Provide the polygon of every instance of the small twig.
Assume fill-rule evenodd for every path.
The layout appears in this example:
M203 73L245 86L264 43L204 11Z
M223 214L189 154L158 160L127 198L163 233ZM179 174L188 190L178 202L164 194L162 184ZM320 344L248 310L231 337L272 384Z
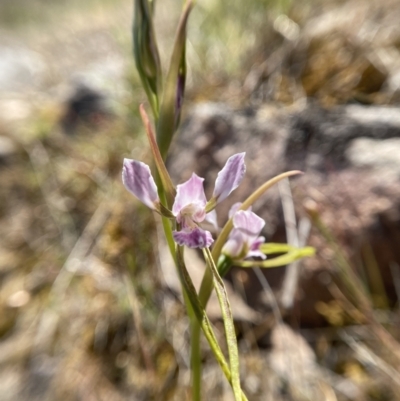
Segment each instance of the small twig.
M101 231L109 216L110 212L108 203L104 201L97 209L86 226L82 234L79 238L57 276L53 284L49 294L50 304L56 307L60 305L67 289L77 270L78 264L82 263L82 259L86 257L90 251L97 237ZM54 309L48 308L42 315L38 324L38 328L35 337L35 343L37 347L43 344L50 344L49 340L54 334L58 326L59 319L59 315Z
M391 379L398 385L400 386L400 375L398 371L388 364L364 344L362 344L353 339L352 337L346 333L342 333L341 336L344 341L355 351L358 358L361 363L367 363L372 365Z
M281 323L282 321L282 315L281 315L278 303L268 282L264 275L259 267L254 267L253 270L255 273L261 285L267 296L269 302L272 308L273 313L276 321L277 322Z
M280 195L281 195L284 219L288 244L295 247L303 247L306 245L311 227L311 222L307 217L300 220L299 226L298 230L297 227L294 204L289 182L287 178L278 183ZM299 278L299 261L296 261L287 266L285 275L282 286L281 305L286 309L290 309L293 307L295 295Z
M400 268L398 264L394 262L391 262L390 264L390 268L393 279L395 289L398 302L399 304L400 302Z
M52 197L54 198L54 194L58 195L59 187L56 175L51 173L54 169L51 163L50 157L46 149L40 141L36 141L32 149L24 148L28 155L35 175L41 191L44 202L49 212L50 217L57 230L61 241L60 241L64 251L69 252L70 248L69 244L76 238L76 231L75 226L71 217L68 213L64 213L64 221L67 217L67 224L62 225L60 222L62 220L59 213L54 206L54 201ZM44 172L48 173L45 179L41 176Z
M52 295L61 298L64 294L83 259L88 255L97 237L100 233L110 214L109 202L103 202L98 207L92 216L89 222L86 226L83 232L77 241L63 265L53 284L50 295Z

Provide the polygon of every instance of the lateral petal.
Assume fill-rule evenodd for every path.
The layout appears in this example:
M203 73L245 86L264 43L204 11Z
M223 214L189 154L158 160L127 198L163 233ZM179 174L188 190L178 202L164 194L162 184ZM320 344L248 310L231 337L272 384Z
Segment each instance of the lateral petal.
M215 185L213 196L217 203L220 202L229 196L229 194L237 188L242 180L246 169L244 161L245 153L239 153L232 156L228 159L225 165L219 173L216 180Z
M142 162L125 158L123 163L122 180L125 188L147 206L152 209L157 209L157 204L159 201L156 184L150 170L149 166Z

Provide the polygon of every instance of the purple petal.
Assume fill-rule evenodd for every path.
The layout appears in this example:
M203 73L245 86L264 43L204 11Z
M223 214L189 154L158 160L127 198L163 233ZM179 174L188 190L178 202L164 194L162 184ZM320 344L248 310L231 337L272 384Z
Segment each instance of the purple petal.
M259 249L261 245L265 242L265 238L261 236L259 237L258 237L250 244L250 250L247 255L246 257L259 257L263 259L266 259L266 255L262 252Z
M229 218L233 218L232 217L238 210L241 207L242 203L240 202L236 202L238 203L233 204L230 209L228 215Z
M159 201L156 184L151 174L149 166L142 162L130 159L124 159L122 176L122 180L125 187L129 191L147 206L153 209L156 209L156 205Z
M261 236L259 237L258 237L251 243L250 250L253 251L258 250L261 245L264 244L265 240L265 237Z
M222 253L223 253L234 259L245 255L240 255L243 251L243 247L245 246L245 237L242 232L238 229L233 229L230 234L228 239L222 249Z
M182 246L187 246L191 248L203 248L211 246L214 241L210 232L197 227L192 230L188 230L174 231L173 236L175 242Z
M203 183L204 179L200 177L193 173L191 178L184 183L177 186L177 193L172 209L173 214L176 216L179 214L184 207L192 204L197 206L193 212L193 216L194 220L199 222L203 220L205 215L204 210L206 203L206 197L204 192Z
M234 259L242 259L252 257L259 257L265 260L266 256L260 251L260 245L265 242L265 238L259 236L260 233L265 224L265 221L250 210L243 211L239 210L233 215L233 222L234 228L231 232L227 242L223 247L222 252Z
M258 257L262 259L266 259L266 255L260 251L258 250L254 250L256 251L249 251L247 255L246 254L246 258L254 257Z
M243 178L246 169L244 161L245 153L236 154L230 157L223 168L218 174L215 185L213 196L217 202L220 202L230 195L230 193L237 188Z
M242 203L240 202L236 202L238 203L233 204L230 209L228 215L229 218L233 218L232 217L239 209L242 205ZM251 211L252 209L251 205L247 210Z
M260 233L265 224L264 220L253 212L248 210L244 211L240 210L241 211L236 212L233 218L233 223L234 227L240 230L247 235L251 236L255 236L257 237Z

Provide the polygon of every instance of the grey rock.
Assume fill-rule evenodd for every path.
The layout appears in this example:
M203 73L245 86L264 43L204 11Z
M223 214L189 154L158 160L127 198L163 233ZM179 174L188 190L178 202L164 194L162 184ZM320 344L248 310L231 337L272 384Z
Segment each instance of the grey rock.
M386 295L395 302L395 292L388 264L395 262L400 264L400 255L396 240L400 235L400 174L398 152L400 144L400 109L392 107L343 106L330 109L323 109L312 104L300 110L266 108L234 110L225 105L208 103L194 107L183 124L168 162L174 180L177 184L188 178L193 171L205 178L206 193L212 193L215 177L229 156L237 152L246 151L247 173L239 188L217 209L220 225L224 225L230 205L245 198L267 179L287 170L299 169L305 172L303 176L291 179L295 207L298 219L306 215L302 204L311 197L318 205L323 220L330 230L337 236L344 251L348 251L354 262L363 258L365 247L370 247L379 267L385 286ZM320 301L328 302L332 297L326 289L326 278L320 281L321 271L332 272L332 256L318 233L312 230L310 244L317 248L317 257L304 260L295 310L302 324L323 325L325 320L315 310L316 303ZM272 188L253 208L267 221L264 234L270 242L285 242L286 238L280 197L277 188ZM247 298L251 306L258 310L263 307L260 285L252 273L248 271ZM265 273L275 291L279 291L285 272L283 268L269 270ZM376 289L372 281L371 287L373 294Z

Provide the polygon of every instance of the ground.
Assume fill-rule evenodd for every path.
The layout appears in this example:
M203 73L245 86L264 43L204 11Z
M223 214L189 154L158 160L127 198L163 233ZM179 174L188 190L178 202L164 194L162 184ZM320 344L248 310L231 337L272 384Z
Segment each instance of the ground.
M138 105L145 100L131 56L132 1L68 1L4 1L0 6L0 306L0 400L190 400L188 326L178 289L169 282L161 265L165 260L158 219L124 190L119 177L124 156L150 162L150 155L138 114ZM399 99L400 32L397 25L400 7L397 1L386 0L377 4L355 0L336 2L266 2L261 0L221 2L210 0L197 3L190 22L188 52L189 68L187 102L183 114L188 117L198 104L207 100L251 116L255 109L264 116L297 112L308 102L327 107L352 104L397 106ZM356 277L349 274L340 252L354 261L354 249L348 247L345 235L332 245L320 228L315 245L323 251L309 263L344 268L335 283L328 286L334 295L333 301L319 303L316 310L322 320L303 325L272 313L246 308L237 319L243 386L250 400L397 400L399 391L398 299L384 287L379 294L391 298L389 303L378 304L369 294L365 300L353 287L366 279L358 268ZM172 1L158 2L156 24L163 62L166 66L180 7ZM204 399L232 400L231 392L204 342ZM397 167L391 167L393 188L397 182ZM214 322L222 336L222 326L216 314ZM347 198L335 193L335 203ZM244 276L237 274L236 290ZM313 219L314 229L318 229L318 219ZM328 217L335 221L335 210ZM252 183L244 184L250 192Z

